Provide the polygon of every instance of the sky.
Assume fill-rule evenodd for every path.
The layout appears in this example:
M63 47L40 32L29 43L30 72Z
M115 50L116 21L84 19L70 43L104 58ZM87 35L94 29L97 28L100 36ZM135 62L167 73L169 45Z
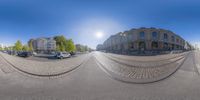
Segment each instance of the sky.
M97 44L102 43L111 35L114 34L135 28L144 27L151 27L162 28L170 30L174 32L182 37L186 40L192 43L200 43L200 1L196 0L0 0L0 44L10 45L14 44L17 40L21 40L25 45L30 38L47 37L52 37L56 35L64 35L66 38L71 39L76 43L87 45L92 48L95 48ZM101 32L101 35L96 35Z

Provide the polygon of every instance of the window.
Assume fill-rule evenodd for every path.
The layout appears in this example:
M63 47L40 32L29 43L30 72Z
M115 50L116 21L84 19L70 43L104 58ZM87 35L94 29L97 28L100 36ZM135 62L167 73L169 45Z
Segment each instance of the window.
M140 39L144 39L145 37L145 33L144 32L140 32Z
M154 49L157 49L158 47L158 42L152 42L151 46L153 50Z
M175 37L173 35L171 38L172 40L170 41L175 42Z
M176 42L177 43L179 43L179 39L177 37Z
M168 41L168 36L165 32L164 37L164 41Z
M167 51L168 47L168 43L164 43L164 49L166 49Z
M153 39L157 39L158 35L157 37L157 32L152 32L152 37Z
M128 41L133 41L133 34L129 34L128 37Z
M133 42L129 42L129 47L130 49L134 49L134 43Z

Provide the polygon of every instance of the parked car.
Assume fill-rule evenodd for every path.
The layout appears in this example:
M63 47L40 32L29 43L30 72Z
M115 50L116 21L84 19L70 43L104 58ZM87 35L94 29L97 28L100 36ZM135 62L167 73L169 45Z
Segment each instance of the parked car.
M32 55L35 56L38 54L36 52L32 52Z
M53 51L51 52L50 53L50 54L55 55L57 53Z
M10 55L17 55L17 51L12 50L8 50L7 53Z
M32 56L31 52L20 52L19 51L18 56L23 57L28 57Z
M8 53L9 52L5 50L1 51L4 53Z
M67 58L71 57L71 54L67 52L58 52L55 57L59 59Z

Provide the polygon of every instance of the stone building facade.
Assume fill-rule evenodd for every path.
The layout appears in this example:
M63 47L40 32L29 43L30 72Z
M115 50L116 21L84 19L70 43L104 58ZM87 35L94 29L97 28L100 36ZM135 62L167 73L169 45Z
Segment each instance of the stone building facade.
M140 28L138 29L132 29L128 31L118 33L109 37L102 45L103 45L103 49L107 51L107 52L120 53L138 53L138 51L141 52L159 52L175 50L184 50L185 44L186 43L185 40L178 35L174 33L171 31L162 29L150 28ZM97 49L98 51L98 48Z

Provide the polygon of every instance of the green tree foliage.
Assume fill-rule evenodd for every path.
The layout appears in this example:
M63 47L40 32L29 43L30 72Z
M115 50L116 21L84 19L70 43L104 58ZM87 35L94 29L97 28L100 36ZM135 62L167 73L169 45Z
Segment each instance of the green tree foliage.
M65 46L67 43L67 42L66 38L62 35L60 36L55 36L54 39L56 42L58 52L59 51L65 51Z
M33 39L30 39L28 42L29 51L33 51Z
M10 46L9 45L8 50L14 50L14 46Z
M64 43L61 42L60 49L60 51L65 51L65 47Z
M91 51L92 49L86 46L80 44L76 44L76 51L81 52Z
M2 46L1 48L0 46L0 50L3 50Z
M71 52L76 50L76 48L74 44L72 39L67 40L63 35L59 36L55 36L54 39L56 42L56 47L57 45L56 50L59 51L66 51Z
M18 40L15 44L14 46L14 50L19 51L21 51L23 46L22 45L21 41Z
M60 46L58 45L56 45L56 51L60 51Z
M23 51L29 51L29 47L26 45L25 44L22 48Z
M9 50L8 47L4 47L4 50Z
M73 41L71 40L73 39L69 39L68 41L67 39L66 50L66 51L71 52L75 51L76 49L76 48Z

